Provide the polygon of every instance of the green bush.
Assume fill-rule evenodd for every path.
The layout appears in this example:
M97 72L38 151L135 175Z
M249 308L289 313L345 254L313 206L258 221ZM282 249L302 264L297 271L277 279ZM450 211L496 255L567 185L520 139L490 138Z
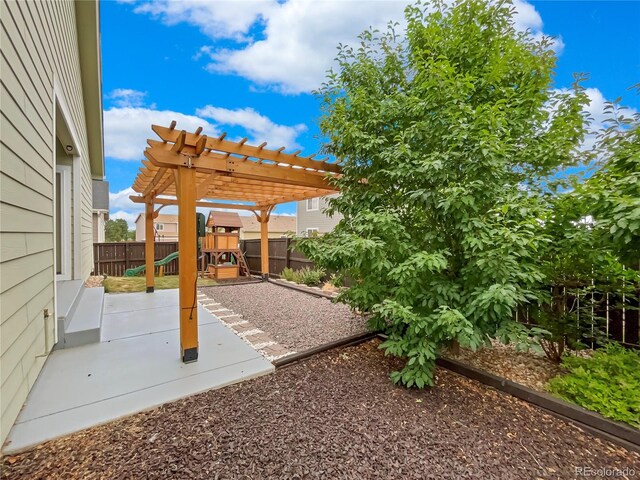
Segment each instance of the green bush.
M640 429L640 352L626 349L619 346L611 345L604 349L596 351L591 358L586 358L571 356L564 359L563 365L570 370L568 374L551 379L549 383L549 391L567 400L590 410L595 411L611 419L624 422Z
M280 275L286 280L301 284L312 286L319 285L322 281L325 275L325 270L318 268L313 268L305 267L296 271L290 268L285 268Z
M294 278L296 277L296 273L292 268L286 267L285 267L281 273L281 277L289 281L295 282Z

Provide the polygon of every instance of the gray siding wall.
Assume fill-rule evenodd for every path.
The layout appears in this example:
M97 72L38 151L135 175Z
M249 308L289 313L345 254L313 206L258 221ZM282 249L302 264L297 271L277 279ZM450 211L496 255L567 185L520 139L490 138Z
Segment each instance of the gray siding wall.
M86 278L92 270L92 227L91 174L81 79L74 3L69 1L43 2L10 1L0 0L0 192L0 322L1 406L0 444L5 439L54 342L54 232L55 110L56 88L66 105L68 121L77 135L78 158L75 163L73 185L76 196L74 212L76 260L74 278ZM51 315L45 322L43 309L47 309Z
M337 214L332 217L330 217L324 213L324 211L328 205L328 200L333 196L319 197L319 210L313 211L307 211L307 200L297 202L297 222L296 233L299 235L306 233L308 228L317 228L319 233L326 233L332 230L342 218L342 215Z

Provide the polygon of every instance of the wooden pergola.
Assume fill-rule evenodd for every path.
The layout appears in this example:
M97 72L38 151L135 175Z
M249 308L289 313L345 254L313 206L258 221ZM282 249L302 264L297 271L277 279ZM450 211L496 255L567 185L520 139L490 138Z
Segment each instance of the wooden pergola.
M134 203L145 203L145 233L146 289L148 293L154 292L154 237L153 220L165 205L178 205L180 342L182 362L196 361L198 356L197 305L196 283L198 274L197 264L196 207L202 207L247 210L254 213L261 225L261 270L263 278L269 275L268 246L268 224L271 213L276 205L331 194L337 191L330 178L341 175L340 164L314 159L315 155L304 157L298 156L300 152L284 153L285 147L274 150L265 148L266 142L256 146L249 145L246 138L237 142L226 140L226 134L213 138L202 134L202 127L191 133L177 129L175 120L169 127L152 125L152 129L161 140L149 140L144 152L145 158L133 185L133 190L139 194L130 197Z

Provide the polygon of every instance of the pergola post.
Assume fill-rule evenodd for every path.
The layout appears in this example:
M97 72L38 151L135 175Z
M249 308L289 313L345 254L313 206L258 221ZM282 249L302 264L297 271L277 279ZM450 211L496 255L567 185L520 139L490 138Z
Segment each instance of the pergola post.
M153 223L154 213L154 208L153 197L146 198L145 207L145 265L146 287L146 293L154 293L154 277L155 273L154 260L155 235Z
M262 278L265 279L269 277L269 259L268 224L273 206L261 210L259 215L255 215L260 223L260 233L261 271Z
M196 172L195 168L179 167L177 173L178 227L179 255L179 291L180 313L180 341L182 362L187 363L197 361L198 357L198 311L196 286L197 276L196 195Z

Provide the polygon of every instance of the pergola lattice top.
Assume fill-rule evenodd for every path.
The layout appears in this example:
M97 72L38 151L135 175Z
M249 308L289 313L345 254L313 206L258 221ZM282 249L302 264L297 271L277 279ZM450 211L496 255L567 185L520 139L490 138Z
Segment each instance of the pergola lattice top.
M156 198L160 195L164 197L177 197L175 169L186 166L196 169L196 200L211 199L244 202L257 209L268 207L281 203L301 200L336 193L336 188L330 184L330 178L341 174L340 164L314 159L314 155L307 157L297 156L301 152L283 153L284 147L274 150L265 148L266 142L257 146L247 145L246 138L236 143L225 139L226 133L215 139L201 134L201 127L194 134L176 129L173 121L170 127L152 126L153 131L160 137L161 141L149 139L145 153L145 158L132 188L140 195L130 197L133 201L141 203L150 198ZM174 203L171 198L164 198L162 203ZM225 207L233 208L234 204L220 204Z

